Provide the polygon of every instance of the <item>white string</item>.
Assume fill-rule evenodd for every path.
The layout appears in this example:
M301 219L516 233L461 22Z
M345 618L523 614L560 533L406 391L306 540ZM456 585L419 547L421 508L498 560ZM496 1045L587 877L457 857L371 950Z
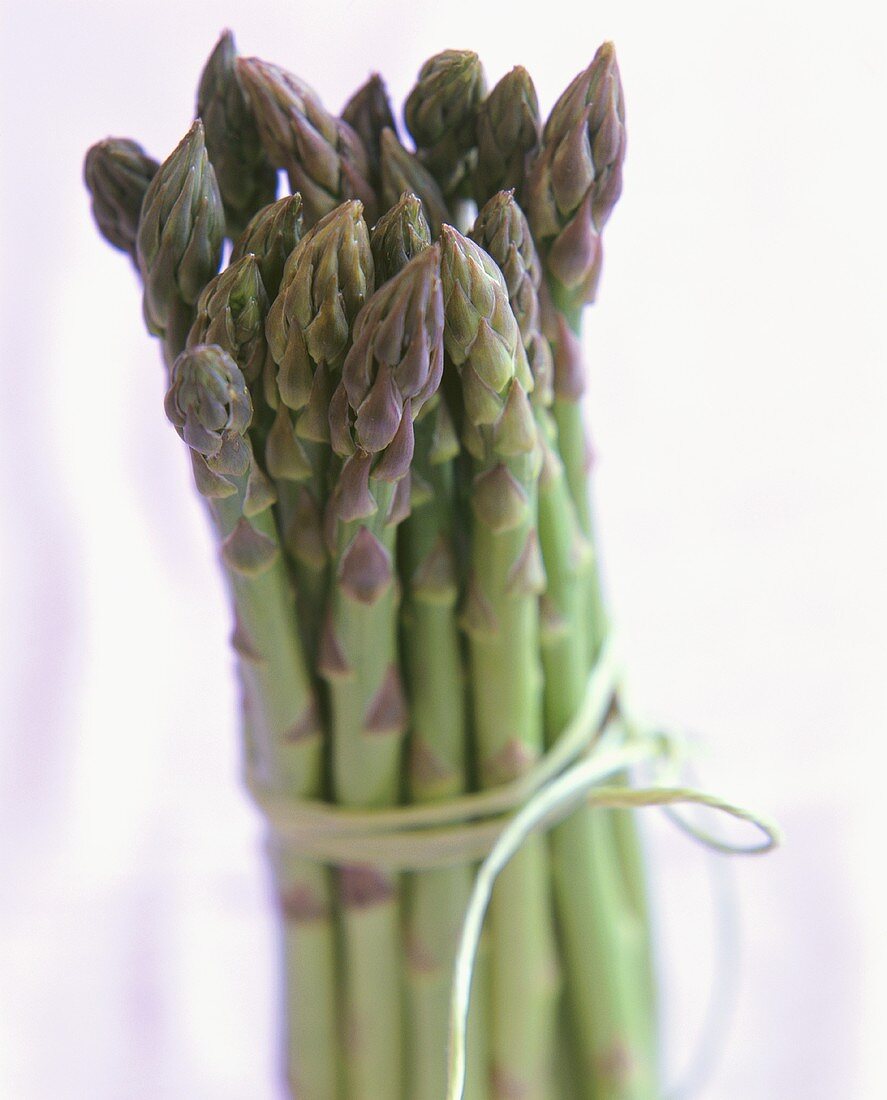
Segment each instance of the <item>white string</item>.
M465 914L455 962L451 996L446 1100L464 1100L467 1025L472 977L483 924L496 878L532 833L552 828L582 805L624 809L660 806L681 830L710 849L725 854L764 854L779 844L778 828L763 815L701 790L677 784L684 748L678 736L639 728L624 716L625 705L612 643L607 642L590 676L580 709L555 744L528 773L510 784L438 803L365 811L277 795L248 780L251 792L268 819L274 837L303 857L332 865L367 864L394 870L418 870L469 863L482 857ZM673 807L696 804L752 825L762 835L756 843L740 844L728 841L682 818ZM653 764L656 781L644 787L604 782L642 763ZM617 699L623 713L620 721L607 720Z
M560 820L581 803L614 808L695 804L714 809L751 824L763 834L763 839L754 845L732 845L682 821L680 826L694 839L725 854L762 854L773 849L780 842L777 828L763 816L702 791L690 788L653 785L645 788L600 787L600 773L593 755L573 766L538 792L509 822L478 870L462 927L453 975L450 1016L449 1057L446 1100L463 1100L466 1070L466 1041L471 982L484 918L497 877L531 834Z

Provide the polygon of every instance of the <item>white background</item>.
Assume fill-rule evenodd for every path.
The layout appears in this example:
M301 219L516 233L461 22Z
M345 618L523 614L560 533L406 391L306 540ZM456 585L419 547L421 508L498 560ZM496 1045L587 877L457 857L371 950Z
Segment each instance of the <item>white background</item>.
M2 33L2 495L2 739L0 743L0 1094L13 1100L276 1099L272 923L259 851L260 823L240 791L226 614L212 548L178 440L163 418L159 354L141 329L138 287L126 260L97 239L79 176L84 148L106 134L133 135L162 160L189 125L198 71L223 25L233 26L242 50L282 62L316 85L333 109L377 66L401 102L423 58L449 45L478 49L492 81L518 61L532 70L545 109L605 37L617 41L628 107L629 147L624 197L607 230L603 290L587 326L593 375L589 407L599 457L597 497L612 607L643 711L700 734L702 778L775 814L786 829L786 848L768 859L731 863L740 921L736 1014L716 1072L699 1094L717 1100L874 1100L887 1094L883 883L887 466L885 378L885 29L876 4L734 3L343 3L54 2L5 6ZM663 949L670 1074L688 1059L716 970L706 858L652 817Z

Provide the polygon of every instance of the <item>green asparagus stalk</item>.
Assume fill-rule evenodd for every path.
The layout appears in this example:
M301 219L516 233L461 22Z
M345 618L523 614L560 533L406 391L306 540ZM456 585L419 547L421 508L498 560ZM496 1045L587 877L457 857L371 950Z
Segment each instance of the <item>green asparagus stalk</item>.
M407 191L416 195L420 200L434 240L439 236L441 227L450 217L446 203L434 178L416 157L403 147L392 129L384 129L381 136L380 153L380 191L383 207L393 207L403 192Z
M84 180L92 199L92 211L95 222L105 240L115 248L128 253L137 269L136 237L142 205L149 185L159 167L159 163L146 154L142 147L130 139L110 137L93 145L87 152L84 165Z
M266 335L277 373L271 400L277 409L266 440L265 455L267 468L278 486L282 527L287 548L294 560L300 624L308 653L316 654L327 593L329 559L322 533L324 508L329 489L330 448L328 406L348 349L352 323L372 290L374 277L368 232L359 200L350 200L331 212L303 237L287 261L280 290L267 316Z
M576 77L554 106L543 134L542 149L529 180L530 223L543 255L552 307L545 327L555 349L555 409L561 453L582 526L593 547L596 567L591 571L587 596L591 655L596 656L607 628L587 478L589 462L581 405L585 374L578 337L582 305L595 297L601 266L601 233L621 192L625 141L624 112L622 89L613 45L606 42L597 52L590 66ZM625 810L608 814L622 858L626 890L644 927L648 926L644 872L632 814Z
M378 623L391 630L398 598L393 567L395 526L404 518L404 492L413 452L413 416L437 390L442 373L441 304L438 249L430 246L372 295L354 323L354 342L343 365L342 378L329 408L332 446L344 461L333 501L337 519L339 568L350 572L352 556L362 567L370 563L379 570L379 600L367 605ZM339 799L349 805L389 805L399 797L398 769L403 731L400 727L367 738L362 715L360 725L343 727L338 747L334 745L334 772ZM383 647L385 632L366 663L376 666L374 692L394 681L396 652ZM357 681L342 685L343 704L354 697L366 711L368 688ZM350 613L350 606L341 600L334 585L332 635L339 637L335 612ZM349 666L357 666L338 642Z
M529 74L523 67L517 66L503 77L479 106L477 116L477 163L474 182L474 195L480 207L499 191L511 189L521 195L528 167L539 145L541 124L535 87Z
M581 400L585 379L577 337L582 306L594 300L601 268L601 233L621 192L625 139L623 97L613 45L606 42L597 52L590 66L576 77L556 103L543 131L542 147L528 181L529 219L545 267L553 312L546 328L555 348L555 410L560 447L568 479L585 535L594 542L587 478L588 448L582 416ZM595 656L605 629L604 607L597 570L592 573L588 602L591 619L591 656Z
M589 451L582 415L581 399L586 382L578 336L582 306L595 299L602 263L601 233L621 192L625 141L623 94L613 44L605 43L597 52L590 66L576 77L556 103L543 131L542 147L528 182L530 223L544 262L554 314L547 328L555 350L555 414L566 473L586 536L595 544L588 486ZM592 570L588 594L591 657L596 655L607 627L598 569Z
M642 930L633 907L627 904L610 821L599 810L577 810L551 833L552 862L573 1036L580 1055L584 1097L639 1098L655 1095L649 1023L649 992ZM545 676L545 722L548 744L553 744L581 706L590 663L585 580L591 565L589 546L583 536L557 448L556 426L547 408L535 406L545 456L539 486L539 534L546 579L543 601L542 657ZM512 194L502 192L481 210L472 236L488 250L504 274L510 299L531 364L545 343L541 333L538 294L542 273L528 225ZM547 376L550 357L540 356Z
M445 50L426 61L420 70L417 81L406 101L404 111L406 125L415 142L423 162L436 179L445 198L470 196L470 184L476 158L476 119L478 106L486 94L486 82L482 66L476 53L462 50Z
M137 258L144 289L144 316L149 331L163 340L165 358L169 368L185 344L200 293L219 268L224 230L224 214L214 171L206 152L202 122L198 119L177 147L155 174L144 197L137 234Z
M607 628L587 478L589 463L581 406L585 375L578 335L582 305L595 299L601 267L601 233L620 194L625 146L624 111L621 85L613 46L607 42L600 48L588 69L578 75L556 104L545 127L541 152L529 181L531 225L544 257L550 300L546 325L555 353L555 409L561 451L582 527L591 544L594 562L587 591L589 643L592 657L596 656ZM635 913L634 939L642 941L636 952L645 957L648 1021L652 1016L652 964L647 933L649 927L644 869L632 813L614 810L601 815L600 831L609 830L620 857L622 885L627 907ZM655 1045L651 1035L648 1051Z
M469 642L480 785L490 787L512 780L529 769L544 749L538 600L544 584L536 527L540 451L536 426L528 396L533 382L503 277L488 254L447 225L442 232L442 276L445 300L445 347L461 378L464 407L463 443L472 460L470 573L463 619ZM548 868L544 841L537 837L528 842L499 877L490 907L493 1095L541 1097L551 1094L558 981L548 887Z
M277 187L277 175L262 146L255 118L237 74L235 63L237 55L233 33L227 29L222 34L203 70L198 86L196 115L203 120L208 155L215 171L224 207L228 235L234 238L242 231L253 215L275 199Z
M241 235L234 244L230 260L231 266L250 253L255 256L267 295L272 302L279 292L286 261L302 237L303 227L301 196L297 193L283 198L263 208L251 219Z
M610 1069L614 1097L621 1097L619 1076L631 1077L637 1065L637 1093L627 1092L628 1096L644 1097L643 1080L656 1081L655 983L645 865L632 810L601 810L595 815L599 854L593 859L597 879L614 898L620 886L623 900L621 919L601 914L595 925L606 933L618 925L627 967L632 974L622 988L642 991L637 1006L634 1051L625 1050L623 1057L603 1059ZM588 483L587 445L581 407L585 370L579 339L561 314L554 312L548 326L557 334L553 343L555 366L555 403L561 454L580 522L591 549L591 570L583 576L589 652L595 659L608 629ZM618 868L612 857L604 854L609 847L618 858ZM627 781L627 776L616 776L613 781Z
M457 524L454 459L459 451L458 438L442 394L417 418L411 514L402 526L399 548L406 595L403 619L404 647L411 720L407 778L411 801L428 802L460 795L468 789L468 737L467 690L457 610L460 588L455 541ZM472 887L474 871L468 864L413 873L407 883L406 926L406 965L408 1018L409 1096L415 1100L437 1100L446 1093L446 1042L453 966L460 930ZM488 952L486 945L473 977L466 1097L470 1100L485 1100L489 1094L488 1006Z
M295 624L292 592L283 562L272 512L273 489L256 464L246 435L252 413L246 381L233 359L217 345L197 345L182 353L175 363L165 407L169 418L191 450L197 488L206 497L220 544L221 559L235 611L234 643L243 687L250 764L259 782L270 790L299 797L319 797L322 792L322 743L317 707ZM294 995L289 1002L290 1077L296 1094L306 1100L336 1100L334 941L327 871L284 851L276 852L281 906L286 922L287 966L292 990L312 989L310 1006Z
M335 526L334 578L321 653L330 693L335 797L346 806L376 807L397 804L401 794L400 759L407 718L397 650L399 588L396 570L396 529L408 511L409 471L413 450L413 416L438 388L442 367L439 253L430 247L372 296L355 321L354 336L330 410L331 441L343 462L332 503ZM399 884L395 876L371 867L345 867L340 872L344 956L346 964L346 1025L350 1041L346 1056L347 1096L360 1100L401 1095L405 1072L402 1031L401 955Z
M542 641L546 737L549 743L554 741L578 709L590 665L586 634L583 592L580 579L589 566L589 551L581 532L558 453L556 427L549 409L552 399L552 356L542 332L538 292L542 273L527 221L512 192L503 191L494 196L480 211L472 231L472 239L489 253L502 273L534 381L531 397L543 456L539 485L539 536L547 583L542 601L543 622ZM573 698L578 684L579 698Z
M387 128L396 133L396 124L385 84L381 76L376 72L353 95L342 110L341 118L351 126L362 142L367 154L369 166L368 178L376 190L380 189L381 147L382 132Z
M312 88L286 70L255 58L239 58L236 63L237 72L250 100L265 150L272 164L287 171L292 189L302 195L305 225L311 227L345 200L353 198L361 200L372 218L374 214L375 195L368 180L369 166L367 154L359 137L347 123L328 112Z
M411 716L407 773L410 801L431 801L464 793L468 786L466 688L456 608L459 586L454 540L456 530L454 464L459 441L441 393L426 404L416 421L416 449L411 470L411 512L400 528L398 554L405 595L403 615L404 657ZM407 1094L414 1100L439 1100L446 1087L446 1044L451 976L461 922L469 899L473 873L468 865L414 873L406 882ZM419 198L407 192L374 228L370 239L379 283L393 277L432 242ZM487 1053L483 1035L486 1017L480 968L474 982L468 1097L487 1098Z

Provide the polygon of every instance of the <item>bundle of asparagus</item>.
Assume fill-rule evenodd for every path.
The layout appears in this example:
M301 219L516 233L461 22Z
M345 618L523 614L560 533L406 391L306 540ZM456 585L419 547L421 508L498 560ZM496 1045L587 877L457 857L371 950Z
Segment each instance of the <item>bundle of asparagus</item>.
M531 77L516 67L489 91L476 54L447 49L424 64L404 108L412 150L401 139L382 79L373 75L336 117L305 82L273 64L239 57L226 31L200 76L196 122L161 166L131 140L109 138L89 150L84 168L96 222L109 243L129 253L142 279L146 327L161 340L170 380L165 412L190 450L196 484L215 528L233 612L246 764L253 787L294 803L326 801L358 815L406 803L436 803L511 783L530 771L579 709L607 630L590 508L579 322L601 276L602 232L620 192L625 140L622 91L613 47L605 43L558 100L543 127ZM658 1096L654 992L642 863L630 811L585 808L524 844L498 880L475 973L469 1029L467 1094L473 1098L641 1100ZM438 1100L445 1094L450 976L473 875L472 855L449 866L406 871L345 856L330 867L281 835L271 837L284 934L288 1021L287 1066L293 1095L308 1100ZM219 272L225 236L232 242L229 265ZM281 171L293 192L276 198Z

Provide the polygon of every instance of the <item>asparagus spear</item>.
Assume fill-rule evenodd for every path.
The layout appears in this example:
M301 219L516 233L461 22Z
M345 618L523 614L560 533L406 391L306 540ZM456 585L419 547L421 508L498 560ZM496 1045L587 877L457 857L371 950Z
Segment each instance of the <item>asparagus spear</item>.
M494 196L480 211L472 231L472 239L489 253L502 273L534 381L532 400L543 456L539 487L539 536L547 583L542 602L543 620L542 651L545 680L545 729L549 743L555 740L575 712L582 698L589 665L581 576L589 569L589 551L583 539L557 450L557 430L549 410L552 399L552 361L550 349L542 334L538 292L541 280L541 269L527 221L512 192L503 191Z
M286 70L255 58L239 58L236 63L237 72L246 91L258 122L261 138L272 164L287 171L292 189L301 193L306 227L312 226L346 199L360 199L372 216L376 197L368 180L369 166L366 152L360 139L348 124L328 112L312 88Z
M165 359L169 368L183 346L194 317L194 309L201 291L218 270L224 233L224 214L214 171L206 152L202 122L197 120L177 147L155 174L144 197L137 234L137 257L144 287L144 315L149 332L163 339Z
M584 533L594 542L594 536L588 486L589 449L582 418L581 400L585 383L579 335L582 305L593 300L601 270L601 232L622 190L622 164L625 154L625 118L621 83L612 43L604 43L587 69L575 78L553 108L543 134L543 146L528 180L529 221L544 262L548 283L548 307L545 328L555 353L555 409L561 453ZM606 625L599 575L592 573L590 600L592 657L600 647Z
M467 789L467 716L465 710L465 678L456 612L459 584L453 537L457 526L453 460L459 451L458 439L442 393L430 400L416 419L416 448L411 469L411 512L401 526L398 547L400 573L405 589L403 617L404 656L411 715L407 775L409 798L414 801L428 801L460 794ZM406 882L407 1094L414 1100L438 1100L446 1086L446 1040L452 967L462 918L470 895L473 874L467 866L413 873ZM371 232L371 243L379 282L393 277L432 242L419 198L407 191ZM468 1097L487 1097L484 994L478 970L474 987Z
M477 164L474 183L475 198L480 206L501 190L513 189L520 195L524 183L528 166L538 147L540 136L540 118L536 91L529 73L522 66L517 66L504 76L480 105L477 116Z
M270 300L274 299L279 291L285 264L291 253L302 237L303 225L301 195L297 194L286 196L260 210L251 220L233 246L230 262L231 266L249 253L256 257L263 284Z
M277 410L265 446L266 464L278 487L285 543L294 560L299 602L300 624L308 653L316 653L326 596L329 558L322 535L324 504L328 494L329 452L328 405L348 348L352 323L373 288L373 267L368 234L360 202L351 199L330 213L306 234L289 257L280 290L268 314L266 330L271 355L278 370L271 399Z
M198 86L196 114L204 123L208 156L215 170L224 207L227 230L232 239L239 234L253 215L275 199L277 187L277 175L262 146L255 118L237 74L235 63L237 55L233 33L227 29L221 35L202 72Z
M445 198L470 194L470 178L476 157L476 116L478 106L486 94L486 84L482 66L476 52L461 50L445 50L426 61L420 70L417 81L407 98L404 109L406 125L415 142L423 161L437 181Z
M445 201L433 176L423 166L417 157L407 151L401 144L393 130L385 129L381 134L380 191L383 207L393 207L404 190L412 192L420 199L434 239L438 238L442 224L450 217Z
M246 434L253 413L245 378L231 357L216 345L197 345L182 353L175 362L165 405L167 415L190 448L198 490L206 497L220 544L221 559L235 612L234 647L238 656L250 765L258 780L270 790L300 797L319 797L322 791L322 744L317 707L296 629L291 588L283 562L272 512L273 489L256 464ZM277 849L277 878L286 926L287 965L291 991L312 990L310 1007L294 994L289 1000L290 1075L296 1095L307 1100L335 1100L336 1085L333 929L330 916L328 875L324 868Z
M579 337L582 304L595 298L601 265L601 233L621 192L625 139L623 96L615 54L611 43L602 45L588 68L577 76L557 102L543 132L542 149L528 184L531 226L543 252L550 298L546 328L555 352L555 409L561 453L584 533L592 545L593 566L588 582L589 644L592 657L597 655L607 627L587 478L588 450L580 402L586 381ZM636 951L646 955L648 1016L653 986L651 957L645 931L649 926L644 868L632 813L613 810L602 815L601 831L608 827L620 855L623 891L636 916L635 938L643 941Z
M351 126L363 143L369 161L369 180L378 191L380 185L381 139L383 131L389 129L396 134L396 124L385 84L381 76L376 72L353 95L342 110L341 118Z
M445 315L445 347L461 378L465 419L463 443L472 459L470 573L463 620L468 636L474 697L473 706L481 786L492 787L515 778L529 768L544 748L539 641L538 597L544 582L536 532L537 490L540 462L538 435L528 396L533 382L503 278L488 254L447 225L441 235ZM544 841L533 837L499 877L490 908L493 1088L495 1096L547 1096L552 1089L552 1058L558 984L548 889L548 872Z
M149 185L159 167L158 162L146 154L142 147L130 139L110 137L93 145L87 152L84 164L84 181L91 195L93 217L102 236L114 247L129 254L137 268L136 235L143 201Z
M606 42L597 52L590 66L576 77L556 103L543 131L542 147L528 182L529 219L548 279L549 300L545 328L555 352L555 412L561 456L584 534L595 544L587 481L588 447L580 404L586 380L578 337L582 305L593 300L599 279L602 252L600 234L620 193L625 146L624 111L618 69L612 44ZM595 657L607 628L599 576L595 569L590 574L588 589L590 656Z
M332 503L334 526L334 577L322 648L322 671L329 681L333 746L333 783L336 800L348 806L374 807L397 804L401 791L400 756L407 718L397 654L398 589L395 560L395 530L407 512L414 415L437 389L442 369L441 304L437 249L427 249L373 295L355 320L354 336L330 410L330 438L343 463ZM401 985L392 978L402 972L398 887L396 877L371 867L346 867L340 873L344 952L347 976L346 1011L349 1046L346 1057L347 1095L358 1100L400 1095L403 1084Z
M542 147L527 184L529 220L544 263L554 313L546 327L555 349L555 415L567 476L585 533L593 542L593 526L587 486L588 448L582 417L581 401L585 380L577 338L583 305L595 299L602 263L601 233L621 192L625 141L623 94L613 44L602 44L588 68L578 75L555 104L543 132ZM606 626L599 582L594 572L589 602L592 619L592 655L598 651Z
M584 1095L590 1097L650 1097L655 1089L648 1023L649 994L642 928L625 896L610 820L597 809L577 811L551 833L555 893L566 965L566 984L574 1035L581 1059ZM557 448L556 428L548 409L537 406L536 413L545 455L539 489L539 533L546 580L543 607L542 657L545 674L545 721L548 744L555 742L578 709L585 693L589 662L585 580L591 564L588 544L583 537ZM501 266L530 363L543 343L538 298L541 269L525 217L511 194L502 192L489 201L479 215L472 235ZM541 356L546 369L551 360Z

